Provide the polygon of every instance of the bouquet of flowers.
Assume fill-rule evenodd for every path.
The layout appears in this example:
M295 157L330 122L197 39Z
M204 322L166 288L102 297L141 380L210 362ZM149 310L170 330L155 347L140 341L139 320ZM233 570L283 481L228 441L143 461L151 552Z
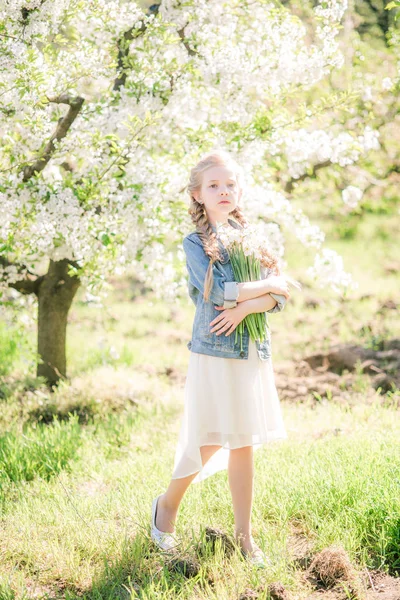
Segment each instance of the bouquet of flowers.
M238 282L243 282L263 279L261 273L261 269L266 269L260 264L261 250L266 250L265 237L260 228L255 225L249 225L241 229L237 229L218 222L216 228L218 237L228 252L231 262L235 279ZM248 327L250 338L254 341L266 341L269 327L266 312L261 313L251 313L244 318L235 329L235 344L240 334L241 348L244 329L244 325Z

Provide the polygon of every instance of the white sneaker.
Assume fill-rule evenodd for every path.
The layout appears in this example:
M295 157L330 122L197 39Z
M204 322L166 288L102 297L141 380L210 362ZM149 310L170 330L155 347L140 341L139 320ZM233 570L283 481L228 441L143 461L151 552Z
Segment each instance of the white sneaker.
M253 536L251 536L251 540L253 548L253 552L246 551L241 548L241 553L245 560L254 566L264 568L272 566L272 562L270 558L266 554L255 542Z
M171 533L167 532L163 532L158 529L155 524L156 520L158 500L160 495L153 500L152 505L151 532L151 539L155 542L157 546L163 550L171 550L180 544L176 539Z

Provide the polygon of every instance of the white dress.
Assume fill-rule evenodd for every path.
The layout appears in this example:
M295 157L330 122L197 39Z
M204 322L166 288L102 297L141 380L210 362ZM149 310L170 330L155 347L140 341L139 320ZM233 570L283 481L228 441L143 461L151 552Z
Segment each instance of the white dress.
M184 391L184 410L175 457L172 479L182 478L198 472L192 483L198 483L213 474L228 467L229 450L250 445L256 450L266 443L274 440L287 438L273 372L272 358L262 362L258 355L255 342L249 339L249 359L237 359L212 356L191 351ZM202 468L200 445L222 445Z

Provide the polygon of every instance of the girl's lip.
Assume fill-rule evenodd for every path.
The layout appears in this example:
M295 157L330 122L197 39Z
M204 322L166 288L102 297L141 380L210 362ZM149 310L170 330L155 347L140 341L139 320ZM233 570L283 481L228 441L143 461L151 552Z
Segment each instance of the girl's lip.
M230 204L230 202L226 200L225 201L221 201L218 203L226 203Z

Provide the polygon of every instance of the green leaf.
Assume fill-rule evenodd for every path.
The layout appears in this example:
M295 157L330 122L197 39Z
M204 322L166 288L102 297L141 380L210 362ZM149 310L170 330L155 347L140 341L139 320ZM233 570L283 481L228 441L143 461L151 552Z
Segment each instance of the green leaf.
M109 236L106 232L104 232L100 234L100 240L104 246L108 246L110 244L111 240Z
M400 0L394 0L390 2L385 6L385 10L391 10L393 8L400 7Z

